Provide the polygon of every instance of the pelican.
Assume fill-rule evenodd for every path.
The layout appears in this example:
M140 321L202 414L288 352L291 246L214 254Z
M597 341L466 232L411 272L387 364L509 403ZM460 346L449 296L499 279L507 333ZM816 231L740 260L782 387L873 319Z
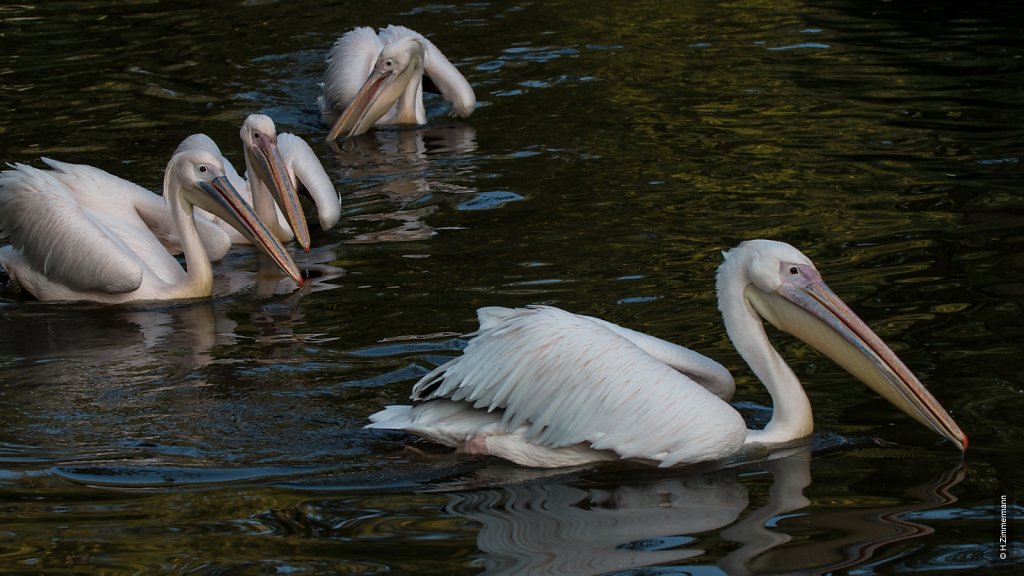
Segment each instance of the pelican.
M43 159L51 172L16 163L11 170L0 172L0 236L10 236L11 245L0 248L0 262L14 280L41 301L91 301L105 303L209 297L212 293L213 275L209 256L201 240L193 214L193 206L201 207L230 222L260 246L291 279L302 285L300 272L280 242L276 240L229 182L217 157L205 151L191 151L174 155L167 166L163 186L164 209L174 225L184 253L187 273L165 247L148 222L153 203L137 200L150 192L97 168Z
M476 104L475 95L467 80L447 59L433 43L420 34L406 27L393 25L381 30L377 35L371 27L359 27L344 34L335 42L327 57L327 66L318 103L324 123L331 126L326 141L362 134L375 125L410 124L426 124L426 113L422 98L424 73L451 105L452 115L468 118Z
M252 114L246 118L240 131L246 170L246 178L242 178L221 152L216 143L207 134L194 134L184 139L175 151L202 150L210 152L220 158L228 178L234 186L252 205L256 213L280 241L285 242L295 239L306 252L310 248L310 238L307 225L298 198L298 191L305 190L316 206L321 229L328 230L336 224L340 216L340 198L334 186L315 153L303 139L290 133L277 133L273 120L266 115ZM220 220L214 221L227 232L233 244L246 244L251 242L231 226Z
M391 406L371 416L368 427L407 431L471 454L491 454L526 466L557 467L613 459L630 459L667 466L725 459L759 453L806 438L814 428L810 403L798 379L769 342L761 318L812 345L917 420L966 450L967 438L947 412L882 340L827 286L810 260L793 246L775 241L752 239L726 252L717 276L718 304L728 334L742 358L766 387L774 405L771 421L761 430L748 430L740 413L727 403L736 387L726 368L692 350L597 319L542 306L521 309L485 308L478 310L480 327L462 355L426 374L412 389L413 406Z

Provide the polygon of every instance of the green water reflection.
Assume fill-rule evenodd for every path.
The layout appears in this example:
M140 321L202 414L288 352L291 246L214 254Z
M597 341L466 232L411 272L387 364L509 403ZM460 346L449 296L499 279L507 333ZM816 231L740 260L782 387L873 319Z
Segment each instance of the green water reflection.
M149 2L66 2L0 6L0 160L38 164L40 156L93 164L155 189L170 153L184 136L203 130L237 160L237 129L246 114L261 111L311 142L344 198L342 221L333 231L313 230L314 251L299 262L315 280L302 292L278 294L252 279L257 257L242 250L221 265L217 297L209 304L124 308L37 304L6 289L0 313L0 573L542 573L766 573L792 571L969 573L1000 564L993 527L998 495L1011 492L1019 477L1024 271L1020 149L1024 127L1022 9L1013 3L739 2L350 3L240 2L214 9ZM696 348L722 361L738 375L740 405L756 422L765 420L769 399L726 340L714 302L713 277L722 250L754 236L784 239L810 254L832 287L900 354L963 426L972 443L962 468L960 454L802 345L780 336L777 343L809 390L817 431L810 456L716 472L600 467L546 476L492 462L472 461L408 438L362 431L367 414L404 399L418 375L458 353L479 306L545 303L596 316ZM324 51L352 25L406 24L430 36L472 82L481 106L468 120L450 121L438 100L427 101L432 124L419 130L373 132L333 149L324 145L315 102Z

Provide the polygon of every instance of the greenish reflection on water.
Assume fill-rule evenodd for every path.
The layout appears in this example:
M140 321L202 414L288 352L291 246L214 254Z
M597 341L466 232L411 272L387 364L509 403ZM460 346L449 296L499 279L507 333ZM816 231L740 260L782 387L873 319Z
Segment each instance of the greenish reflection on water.
M0 573L169 573L512 573L540 557L561 561L562 573L673 571L769 572L796 569L969 573L998 562L992 507L1019 479L1022 352L1022 75L1021 8L1008 2L973 6L841 2L615 3L318 3L244 2L214 10L141 3L64 2L0 7L0 160L38 164L39 155L93 164L155 189L170 151L188 133L206 131L235 159L238 126L247 113L263 112L312 143L345 199L341 225L327 233L314 229L315 250L304 262L314 286L292 295L253 285L254 255L240 251L219 268L226 278L212 304L119 309L30 303L7 290L0 309ZM417 375L458 353L479 306L546 303L597 316L693 347L723 361L739 375L741 406L763 421L769 401L726 340L714 303L713 276L721 250L752 236L783 238L812 255L829 282L901 355L959 420L972 441L964 472L957 453L799 343L777 340L812 396L818 432L807 475L764 463L712 474L603 467L548 477L490 462L472 461L402 437L361 431L367 414L404 398ZM466 121L451 122L431 100L432 123L421 130L377 131L333 149L324 145L314 102L324 53L337 35L355 25L405 24L429 35L473 82L482 107ZM630 520L651 498L667 503L664 526ZM686 527L697 517L720 518L695 531Z

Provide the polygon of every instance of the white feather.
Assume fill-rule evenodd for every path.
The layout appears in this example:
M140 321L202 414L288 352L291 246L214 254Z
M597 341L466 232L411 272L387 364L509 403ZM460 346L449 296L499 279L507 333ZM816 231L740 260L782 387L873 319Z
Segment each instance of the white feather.
M122 180L112 176L105 182L91 174L85 176L94 195L78 193L68 187L53 173L16 163L13 169L0 173L0 231L12 241L1 261L16 256L22 263L30 265L39 276L48 278L73 290L109 292L115 294L130 292L138 289L142 281L144 265L128 245L145 241L129 235L133 226L146 227L129 204L118 199L118 192L126 192ZM4 261L5 266L18 276L19 281L30 285L35 283L35 274L30 270ZM95 207L107 203L112 210L98 212ZM80 274L83 265L88 266L89 274Z
M340 218L341 199L333 183L316 154L305 140L291 133L276 133L276 128L270 118L262 115L250 115L245 122L256 121L257 117L264 123L259 126L271 135L276 134L278 149L292 185L296 190L304 189L308 192L316 207L322 230L330 230ZM199 133L188 136L179 145L175 153L190 150L204 150L216 155L222 161L226 176L239 193L249 204L253 205L252 190L248 179L255 176L248 174L243 178L223 154L217 144L206 134ZM199 231L212 255L223 257L232 244L252 244L249 240L227 223L202 209L196 212L216 224L225 235L228 245L221 253L220 237L215 239L215 246L208 245L202 227ZM281 240L286 241L295 238L287 218L275 201L277 228L283 232Z
M376 33L369 27L359 27L347 32L338 38L327 55L325 74L321 86L322 92L317 101L323 122L330 126L349 107L373 71L379 57L386 47L408 38L415 38L424 48L423 73L431 79L445 100L450 103L452 116L468 117L476 107L476 97L469 82L432 42L421 34L403 26L390 25ZM415 92L416 100L414 104L418 123L426 123L426 118L422 100L422 85ZM387 113L376 121L378 126L397 122L396 102Z
M97 168L43 159L53 170L45 171L19 164L0 174L0 234L10 237L11 245L0 248L0 261L14 279L40 300L84 300L113 303L137 300L191 298L211 295L213 272L190 213L195 202L210 202L208 189L199 185L201 181L209 182L223 172L213 155L204 152L176 155L168 165L163 186L171 194L165 199L125 180ZM187 273L162 244L158 234L151 228L153 220L173 221L184 244L188 267Z
M319 97L318 103L324 122L330 124L351 103L372 70L376 59L384 45L372 27L357 27L338 38L330 50L326 59L327 64L323 84L323 94Z
M403 26L390 25L380 31L379 37L384 45L390 44L402 38L413 36L422 43L426 50L424 66L424 73L429 76L441 93L442 97L452 105L452 115L460 117L468 117L474 110L476 103L475 95L467 80L431 41L419 33Z
M316 207L320 225L323 230L329 230L338 222L340 215L341 199L331 179L313 150L304 139L289 133L279 133L278 138L278 146L293 185L297 190L304 189L308 192ZM283 220L285 216L279 211L279 218Z
M491 454L528 466L560 466L614 458L654 461L661 466L723 459L747 451L789 444L810 434L814 426L809 401L796 376L766 338L764 319L810 343L915 418L964 449L968 441L955 422L888 347L826 286L808 258L790 245L767 240L751 240L728 252L717 274L718 303L730 340L773 397L773 419L761 430L746 430L742 416L723 399L731 396L736 385L721 365L685 348L599 320L543 306L520 309L486 308L479 310L480 327L462 355L428 373L413 388L413 408L392 407L371 417L371 427L408 430L473 454Z
M553 449L585 444L596 450L611 450L621 457L654 460L662 453L688 460L702 460L723 452L735 451L742 443L746 431L740 415L689 377L663 363L602 322L547 306L513 310L486 308L480 311L481 327L462 355L426 375L414 388L412 398L429 406L432 399L447 399L468 402L472 407L490 412L500 410L499 429L507 434L521 429L525 441ZM702 431L714 428L716 437L709 440Z

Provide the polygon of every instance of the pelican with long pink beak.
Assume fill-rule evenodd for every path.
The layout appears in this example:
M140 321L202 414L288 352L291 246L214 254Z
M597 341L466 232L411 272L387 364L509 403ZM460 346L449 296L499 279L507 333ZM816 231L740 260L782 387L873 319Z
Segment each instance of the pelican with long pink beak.
M480 328L461 355L425 375L412 389L413 406L391 406L371 416L369 428L404 430L470 454L497 456L525 466L559 467L605 460L629 459L665 466L763 456L766 451L800 441L814 430L811 406L802 384L768 340L763 320L813 346L914 419L965 451L968 439L948 413L893 351L827 286L809 258L787 243L752 239L725 253L717 275L718 303L730 340L772 397L773 415L764 429L748 429L741 414L729 402L736 387L725 367L695 351L597 319L543 306L516 309L480 308Z
M344 34L335 43L328 55L322 93L318 101L324 123L331 127L325 140L331 141L364 133L375 126L388 125L422 125L427 123L426 109L423 102L424 78L450 103L452 116L468 117L477 105L474 92L466 79L432 42L417 32L402 26L389 26L376 33L370 27L359 27Z

